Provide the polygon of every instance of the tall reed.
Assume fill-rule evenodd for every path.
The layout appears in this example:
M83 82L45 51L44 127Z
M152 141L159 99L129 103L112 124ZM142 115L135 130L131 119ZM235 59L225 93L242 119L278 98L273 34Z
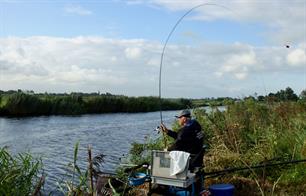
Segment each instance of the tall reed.
M205 171L211 171L220 170L231 167L241 167L249 164L249 166L266 163L272 163L293 160L305 159L306 145L306 107L302 104L298 102L281 102L266 104L257 102L253 100L245 100L247 101L236 102L228 105L226 111L222 112L214 109L212 113L198 112L197 117L203 127L206 134L206 140L210 147L208 152L205 157ZM262 181L271 185L270 189L260 189L262 194L265 190L269 193L279 191L279 187L286 187L294 191L294 189L301 190L306 187L303 179L306 179L306 165L302 163L297 165L277 166L270 168L257 169L251 172L242 172L229 175L230 176L238 176L250 178L257 176L258 182Z
M35 188L40 179L39 175L42 169L42 161L38 158L34 158L31 154L27 153L20 153L14 156L10 153L6 147L2 147L4 148L0 148L0 195L29 195L35 192Z

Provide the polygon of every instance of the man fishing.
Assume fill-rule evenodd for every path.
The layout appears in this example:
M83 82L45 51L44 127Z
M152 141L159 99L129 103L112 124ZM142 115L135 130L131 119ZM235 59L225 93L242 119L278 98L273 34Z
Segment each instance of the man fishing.
M194 188L196 193L199 193L202 189L201 170L200 168L203 166L203 158L204 154L203 145L203 134L201 126L196 120L191 118L191 112L188 110L183 110L176 116L175 116L178 120L178 122L181 127L177 132L168 129L162 122L160 126L162 131L166 133L169 136L175 139L175 142L166 150L171 151L182 151L187 152L191 154L191 158L189 166L189 170L196 173L196 179ZM190 187L187 189L191 189L191 185Z
M175 150L178 151L182 151L187 152L195 156L194 160L192 160L192 164L191 167L201 167L203 163L203 156L202 152L203 142L203 134L202 129L200 125L196 120L191 118L191 114L189 110L183 110L176 116L175 116L178 120L178 122L181 127L177 132L170 130L162 123L161 122L161 127L162 131L166 133L169 136L175 139L175 142L166 150L171 151Z

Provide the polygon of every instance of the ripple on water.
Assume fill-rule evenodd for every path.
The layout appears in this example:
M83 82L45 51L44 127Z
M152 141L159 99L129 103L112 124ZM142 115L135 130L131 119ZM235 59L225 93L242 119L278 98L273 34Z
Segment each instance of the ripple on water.
M0 146L8 145L11 151L16 153L20 152L29 151L35 155L43 157L44 171L46 175L45 192L48 193L56 190L56 183L64 180L66 175L69 171L67 165L73 162L74 146L79 140L78 166L82 169L87 169L87 149L88 145L92 145L92 154L95 156L102 153L106 155L105 162L102 167L103 171L113 172L120 162L119 158L128 153L132 142L145 142L145 136L157 137L157 133L152 130L159 124L159 112L153 112L149 113L127 114L103 114L99 115L69 116L57 116L24 118L0 118ZM174 111L163 112L164 121L170 126L174 119L173 116L178 112ZM62 195L58 191L53 195Z

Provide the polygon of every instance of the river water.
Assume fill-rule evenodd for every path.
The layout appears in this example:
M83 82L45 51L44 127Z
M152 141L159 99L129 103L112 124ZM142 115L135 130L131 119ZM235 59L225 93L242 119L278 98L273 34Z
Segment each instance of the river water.
M126 113L68 116L28 117L24 118L0 118L0 147L7 146L10 152L14 154L21 152L31 152L34 156L42 158L44 166L44 173L47 175L44 190L47 193L57 190L56 182L61 182L67 173L67 165L73 161L74 147L79 140L79 151L77 164L82 168L86 168L87 162L87 146L91 144L93 156L100 154L106 154L105 161L102 170L106 172L113 172L120 162L119 158L128 153L132 142L139 142L144 143L147 138L154 138L158 137L158 133L154 131L155 127L159 125L160 119L160 112L150 112L148 113L142 113L128 114ZM167 111L163 113L163 120L169 128L174 121L177 111Z

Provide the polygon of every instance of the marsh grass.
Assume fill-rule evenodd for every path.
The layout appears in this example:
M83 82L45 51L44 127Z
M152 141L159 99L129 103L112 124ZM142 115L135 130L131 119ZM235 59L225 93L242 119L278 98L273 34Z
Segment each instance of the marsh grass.
M98 193L98 175L104 172L99 169L103 166L105 155L103 154L99 154L93 157L92 156L92 149L90 145L87 147L88 153L88 158L87 162L88 166L87 168L81 168L78 164L78 157L80 144L79 141L75 143L73 157L73 161L67 164L67 173L65 174L65 178L61 181L57 183L58 188L64 195L73 196L77 195L78 196L89 195L104 195L103 191L104 191L107 196L109 192L105 190L100 190L99 194Z
M199 111L195 113L206 133L206 139L210 149L204 158L205 166L205 171L215 171L233 167L251 166L266 163L274 163L284 161L305 159L306 145L306 108L304 104L297 102L282 102L266 104L260 103L251 100L247 100L242 102L234 103L228 106L226 112L215 111L208 113ZM296 165L276 166L272 168L267 168L252 170L248 172L240 172L237 174L229 174L228 177L238 176L255 180L260 195L272 195L279 194L283 189L298 193L305 188L306 170L306 163L301 163ZM269 184L268 189L265 185Z
M35 190L40 179L39 175L42 169L42 163L41 159L33 157L30 153L20 153L15 156L12 155L6 147L2 147L4 148L0 148L0 195L30 195L39 190Z
M193 114L202 126L205 136L205 143L210 147L204 157L205 172L209 172L223 170L228 168L249 167L249 170L232 173L206 181L206 187L213 183L233 183L237 189L235 194L240 195L304 195L306 188L305 182L306 176L306 163L290 164L283 166L266 167L258 169L251 169L252 166L294 160L306 159L306 106L305 102L272 102L268 103L258 102L248 98L247 100L238 102L229 102L225 111L219 111L217 107L212 107L211 112L207 112L203 109L197 109L193 110ZM152 141L151 147L162 147L162 142L160 137L157 141ZM138 145L137 155L141 154L142 144L134 144L132 149ZM172 128L175 130L179 127L175 123Z
M88 195L91 191L89 187L89 170L87 169L82 170L78 165L79 141L78 143L77 141L74 147L74 152L73 161L69 163L68 163L67 167L68 171L66 174L66 178L62 182L58 182L58 188L63 194L68 195Z

